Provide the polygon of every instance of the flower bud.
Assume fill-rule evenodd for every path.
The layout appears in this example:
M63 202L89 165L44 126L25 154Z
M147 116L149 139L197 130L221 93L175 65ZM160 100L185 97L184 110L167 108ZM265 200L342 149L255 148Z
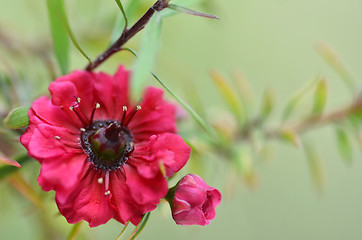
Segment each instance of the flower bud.
M180 180L178 184L174 188L170 189L168 194L166 197L170 204L172 211L172 216L176 223L180 225L200 225L204 226L209 224L211 220L215 218L215 209L219 204L221 200L221 195L219 191L215 188L208 186L202 178L197 175L193 174L188 174Z

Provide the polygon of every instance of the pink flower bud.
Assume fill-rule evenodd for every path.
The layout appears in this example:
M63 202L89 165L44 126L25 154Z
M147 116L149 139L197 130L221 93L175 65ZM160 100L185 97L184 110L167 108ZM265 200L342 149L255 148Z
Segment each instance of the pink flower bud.
M200 225L204 226L209 224L210 220L214 219L216 214L215 209L219 204L221 200L221 195L219 191L215 188L208 186L202 178L197 175L193 174L189 174L183 177L175 188L170 191L174 194L170 201L172 210L172 214L173 218L177 224L182 225Z

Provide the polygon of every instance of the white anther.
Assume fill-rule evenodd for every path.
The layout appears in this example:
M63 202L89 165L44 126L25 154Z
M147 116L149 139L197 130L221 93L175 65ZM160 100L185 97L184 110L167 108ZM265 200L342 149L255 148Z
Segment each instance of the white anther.
M98 103L96 103L95 107L96 109L100 108L100 104Z
M127 106L123 106L123 110L124 112L127 111Z
M141 110L141 106L139 105L137 105L136 108L137 112L139 110Z
M99 178L98 181L99 184L103 184L103 178Z
M60 137L59 136L55 136L54 138L60 140Z
M84 128L80 128L80 131L85 132L87 130Z
M77 97L76 100L79 104L81 100L81 98L79 97Z
M105 192L105 196L111 195L110 194L111 192L109 190Z
M71 106L68 108L72 111L75 109L73 108L75 107Z

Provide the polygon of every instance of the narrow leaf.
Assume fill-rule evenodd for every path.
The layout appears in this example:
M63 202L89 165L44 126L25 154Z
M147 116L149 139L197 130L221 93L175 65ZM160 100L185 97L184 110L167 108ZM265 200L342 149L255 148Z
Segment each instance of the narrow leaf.
M349 72L336 53L328 44L324 43L319 43L317 46L317 52L323 57L327 64L329 64L332 69L339 75L346 86L348 88L354 93L356 88L356 84L353 78Z
M142 231L147 223L150 215L150 212L146 212L148 213L145 213L138 225L137 225L135 229L132 233L130 237L129 236L128 240L135 240Z
M318 153L311 143L304 142L304 147L305 153L307 157L311 175L314 183L318 190L322 190L324 188L325 184L325 177L322 165L322 162Z
M68 35L66 27L62 21L62 17L64 20L65 12L64 4L62 0L47 0L48 11L50 26L56 58L58 62L61 72L63 75L68 73L69 69L69 46Z
M117 16L112 32L110 39L109 45L113 44L122 34L122 33L128 22L128 17L132 17L136 15L137 10L141 8L140 6L141 6L142 1L140 0L131 0L133 1L128 1L126 8L123 13L121 8L121 13L117 15ZM118 1L122 1L120 0L115 0Z
M6 177L20 169L12 166L2 166L4 167L0 167L0 180L1 180ZM22 155L13 159L20 164L22 166L24 166L25 163L30 162L28 161L32 159L28 156L26 155Z
M216 19L220 19L217 16L210 14L197 11L184 7L174 4L169 4L168 7L169 8L178 12L187 14L197 16L208 18Z
M302 99L306 96L306 94L310 92L310 91L315 85L316 78L313 79L300 89L298 90L287 104L283 112L282 117L283 121L286 121L292 114L300 103Z
M127 228L130 222L128 221L124 227L123 228L121 232L118 236L116 240L121 240L121 238L123 234Z
M73 227L67 239L68 240L75 240L79 233L81 229L81 227L83 223L83 221L79 222L73 225Z
M270 115L274 107L275 101L275 96L274 92L270 90L266 90L264 93L262 101L260 116L262 120L263 120L267 119Z
M255 173L255 172L253 164L252 155L250 148L243 146L238 146L233 149L233 155L232 159L234 164L234 167L238 174L245 180L249 187L255 187L258 183L258 179Z
M202 119L196 111L192 108L181 98L165 84L165 82L160 79L156 74L152 72L152 74L154 77L171 95L172 96L183 106L194 119L198 124L211 138L212 139L217 139L216 137L217 135L213 129Z
M236 71L231 78L236 87L236 92L237 90L238 95L241 99L243 105L245 109L245 117L247 120L252 113L254 109L254 96L253 91L250 85L249 81L241 71Z
M175 5L177 5L185 7L185 8L190 7L206 0L172 0L172 4ZM161 12L161 13L163 17L169 17L174 15L178 13L178 12L171 9L166 9Z
M212 72L211 73L211 77L216 85L218 90L233 113L238 120L239 124L243 124L245 121L245 111L240 99L239 100L238 96L234 90L234 89L223 76L219 73L215 71L214 71Z
M172 97L176 99L176 100L194 119L203 130L213 139L215 139L217 135L216 134L214 130L206 123L194 109L190 106L180 97L172 90L171 90L161 78L153 72L151 72L152 75L159 83ZM133 50L129 48L123 48L123 50L126 50L130 52L136 57L138 57L136 52Z
M156 55L158 51L161 27L162 20L160 14L156 13L151 19L150 22L146 27L144 35L141 43L140 50L138 57L133 68L132 81L131 80L132 86L132 95L133 99L139 99L139 97L146 81L150 71L152 71L153 66L156 59Z
M337 128L336 131L337 141L337 145L340 153L344 161L347 165L351 165L353 156L352 153L353 152L352 147L349 138L345 130L341 128Z
M9 180L12 185L25 197L37 207L41 209L41 210L45 210L45 207L43 201L39 195L37 193L33 186L32 186L17 172L12 175Z
M19 163L12 159L0 155L0 163L2 163L6 165L14 166L20 168L21 168L21 165Z
M317 84L315 92L314 97L313 114L321 114L323 111L326 105L327 100L327 96L328 92L327 83L325 79L321 79Z
M285 128L286 129L282 129L280 135L281 139L294 145L295 147L300 148L302 144L301 143L300 139L298 135L293 129Z
M18 107L20 108L16 108L11 111L4 120L4 126L10 129L18 129L27 126L29 123L29 119L28 115L29 107Z
M126 29L128 25L128 19L122 3L120 0L115 0L121 11L124 21L124 29Z

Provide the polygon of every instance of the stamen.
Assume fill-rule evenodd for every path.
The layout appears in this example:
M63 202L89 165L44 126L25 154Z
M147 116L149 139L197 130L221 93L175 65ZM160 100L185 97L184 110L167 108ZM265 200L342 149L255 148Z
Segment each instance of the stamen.
M80 128L80 131L85 132L87 130L84 128Z
M121 121L121 125L123 125L127 112L127 106L123 106L123 115Z
M90 126L91 124L92 126L94 117L95 111L96 109L100 108L100 104L98 102L97 104L96 102L95 107L92 112L89 123Z
M130 122L137 112L138 111L142 109L140 105L137 105L135 109L134 109L130 115L124 123L124 124L121 125L126 126L130 123Z
M108 191L109 185L109 171L106 171L105 174L105 188L106 192L110 192Z
M76 111L75 107L78 107L75 105L71 106L70 105L69 109L74 112L75 112L75 113L80 121L82 122L82 124L86 126L87 124L87 122L84 117L81 116L78 112L79 111Z
M59 136L55 136L54 138L60 140L60 137Z
M76 97L76 100L79 104L81 100L81 98L80 97Z
M110 194L111 192L109 190L105 192L105 196L111 195Z
M98 181L99 184L103 184L103 178L99 178Z

